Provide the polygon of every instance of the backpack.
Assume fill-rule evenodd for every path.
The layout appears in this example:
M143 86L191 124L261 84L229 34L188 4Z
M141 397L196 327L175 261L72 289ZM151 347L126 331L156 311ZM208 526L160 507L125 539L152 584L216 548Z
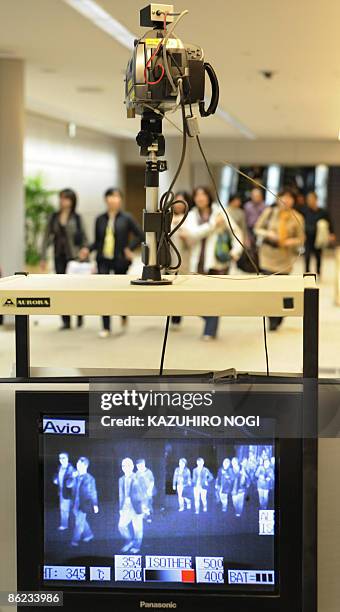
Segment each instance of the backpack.
M230 260L230 253L232 245L230 233L226 231L222 233L218 234L215 247L215 259L220 263L228 263Z

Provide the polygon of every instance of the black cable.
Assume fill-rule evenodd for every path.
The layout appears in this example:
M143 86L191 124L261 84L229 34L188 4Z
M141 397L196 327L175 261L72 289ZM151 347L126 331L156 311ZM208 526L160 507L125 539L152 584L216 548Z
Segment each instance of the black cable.
M198 135L196 135L196 140L207 169L215 191L218 202L224 213L227 219L229 227L231 232L234 237L244 250L257 275L259 275L260 271L257 265L251 255L249 251L235 233L232 226L229 216L220 199L215 179L212 172L208 161L204 152ZM267 342L267 337L266 324L265 317L263 317L263 326L264 342L266 365L267 376L270 376L269 363L268 351Z
M173 228L169 234L169 237L171 237L174 233L178 231L178 230L183 224L187 216L187 214L189 211L189 207L187 203L182 200L179 199L172 202L171 207L174 207L175 205L180 203L181 204L185 206L185 212L182 218L178 224Z
M160 200L160 209L164 211L162 223L162 233L157 252L158 257L162 246L166 242L168 247L172 247L177 255L178 261L178 265L174 267L168 266L168 269L179 269L181 262L181 257L178 250L171 240L171 236L175 233L184 222L188 213L188 209L181 222L168 234L164 228L166 215L170 208L175 204L174 200L173 188L181 171L185 159L187 139L187 132L185 110L182 83L180 83L181 105L183 130L182 135L182 151L179 165L168 190L163 194ZM204 152L198 135L196 135L196 140L210 177L215 191L218 202L226 217L232 235L244 250L248 259L253 267L258 276L261 272L249 251L236 234L234 230L229 216L220 199L215 179L212 172ZM160 368L160 374L162 376L170 322L170 317L167 316L162 349ZM264 342L267 376L270 376L266 326L265 316L263 317L263 324ZM190 111L192 117L192 106L190 102ZM168 260L171 262L170 255Z
M233 236L243 249L247 256L257 275L261 273L256 263L250 253L248 249L239 238L236 234L234 230L228 214L220 199L216 182L204 152L198 135L196 135L196 140L207 169L211 180L213 184L216 195L218 202L224 213L227 219L228 224L231 232Z
M165 231L164 226L167 212L174 204L174 195L172 191L182 168L185 159L187 138L185 119L185 108L183 98L183 91L180 85L183 128L182 149L180 160L178 167L168 190L162 196L160 200L160 208L163 212L162 219L162 233L160 242L157 251L157 258L159 255L160 249L165 240L169 245L170 243L179 257L178 262L179 263L177 271L181 264L181 258L180 254L175 246L171 241L171 237L176 230L178 230L184 221L188 213L189 207L187 207L186 213L183 219L169 235ZM170 316L167 316L164 333L161 357L159 375L163 376L164 362L166 351L170 321Z
M177 180L182 169L183 164L185 159L186 151L187 139L187 135L185 119L185 108L183 100L183 92L181 84L179 84L180 87L181 101L182 121L183 125L182 144L182 148L180 161L178 167L170 185L168 190L163 195L160 202L161 208L167 205L168 201L168 197L172 192L174 186Z
M187 140L187 133L185 119L185 107L183 97L182 81L179 82L181 100L182 122L183 126L182 139L182 148L180 160L176 172L167 191L163 193L160 199L160 209L162 212L162 221L161 234L157 250L157 256L158 262L160 265L159 258L162 247L165 243L167 250L168 265L165 267L171 270L178 270L181 264L181 255L171 241L171 237L179 228L185 220L189 210L187 209L184 215L182 222L177 225L172 232L168 233L166 229L166 223L167 215L175 203L173 189L182 169L186 154ZM170 246L172 246L177 254L178 261L176 266L171 266L171 261Z
M179 222L170 232L165 234L165 238L167 243L169 256L169 262L167 266L167 270L171 271L175 271L180 269L182 262L181 254L174 243L171 239L174 233L178 231L185 221L188 215L189 207L187 203L180 200L176 200L171 203L172 209L176 204L181 203L185 205L185 211L182 218ZM177 262L176 265L171 265L171 249L174 251L177 258Z
M265 350L266 366L266 370L267 376L270 376L269 365L268 349L267 344L266 322L266 318L264 317L263 317L263 325L264 345Z
M162 350L161 357L159 373L160 377L161 376L163 375L164 363L165 356L167 344L168 335L169 331L170 320L170 316L167 316L166 321L166 323L164 333Z
M159 243L157 252L158 254L165 243L166 247L165 261L159 262L166 270L177 270L181 267L182 259L180 253L175 245L171 239L174 233L178 231L185 221L188 215L189 209L189 205L181 200L174 200L174 195L175 194L171 193L169 202L164 210L164 220L162 220L162 232ZM182 218L172 230L170 226L170 231L169 231L163 227L166 223L166 216L170 209L175 207L174 206L179 203L184 204L185 208L185 211ZM176 265L171 265L171 248L174 250L177 258L177 262Z

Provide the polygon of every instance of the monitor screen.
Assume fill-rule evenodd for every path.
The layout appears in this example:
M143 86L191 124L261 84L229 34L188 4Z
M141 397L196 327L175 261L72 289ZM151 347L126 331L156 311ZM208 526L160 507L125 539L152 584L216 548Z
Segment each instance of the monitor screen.
M220 593L275 594L279 584L275 523L279 524L277 513L278 470L277 466L278 444L270 440L195 439L98 439L89 437L87 417L46 415L41 421L40 448L43 482L44 516L44 545L41 578L44 585L125 589L213 590Z

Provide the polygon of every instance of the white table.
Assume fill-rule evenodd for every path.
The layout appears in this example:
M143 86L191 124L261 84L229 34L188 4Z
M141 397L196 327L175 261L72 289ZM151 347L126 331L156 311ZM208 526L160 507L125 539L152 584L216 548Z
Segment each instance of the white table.
M316 376L318 356L318 291L314 276L212 276L190 275L174 276L172 285L153 286L133 285L129 282L134 277L123 275L18 275L0 278L0 314L14 315L16 320L17 376L29 376L29 315L34 314L116 315L155 316L180 315L244 316L293 316L304 317L304 375Z
M315 288L315 277L289 276L216 276L186 275L173 277L173 285L154 286L132 285L130 275L52 275L38 274L25 276L17 275L0 279L0 314L25 315L37 314L120 315L120 314L149 316L173 315L267 316L303 316L304 300L304 292L306 288Z

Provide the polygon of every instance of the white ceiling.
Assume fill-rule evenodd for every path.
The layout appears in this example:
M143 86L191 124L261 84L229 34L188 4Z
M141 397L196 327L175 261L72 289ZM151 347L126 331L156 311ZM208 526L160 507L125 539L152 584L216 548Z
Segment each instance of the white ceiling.
M176 9L189 8L189 15L179 24L177 33L184 41L202 44L207 60L214 65L219 77L221 89L220 106L259 138L320 139L336 139L340 125L340 0L215 0L209 3L205 0L181 0ZM135 136L140 120L126 120L124 104L124 75L130 52L61 0L0 0L0 54L24 58L26 62L26 105L28 109L122 136ZM102 6L131 31L140 34L139 9L148 2L142 0L96 0ZM237 130L219 117L202 119L201 126L203 135L234 138L243 137ZM265 69L275 71L274 78L267 82L259 72ZM79 93L78 87L98 88L103 91L95 93Z

